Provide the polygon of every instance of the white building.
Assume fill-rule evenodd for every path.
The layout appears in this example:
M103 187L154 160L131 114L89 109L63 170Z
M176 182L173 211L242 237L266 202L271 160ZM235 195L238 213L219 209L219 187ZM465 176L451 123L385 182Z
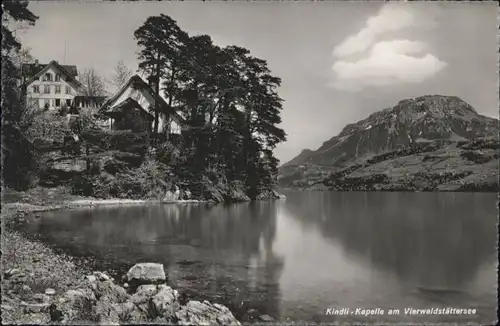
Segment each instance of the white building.
M59 65L57 61L52 61L48 64L24 64L22 67L22 75L24 79L23 83L26 87L28 101L32 104L41 108L56 109L65 106L70 106L75 96L81 94L82 84L75 78L79 75L76 66L72 65Z

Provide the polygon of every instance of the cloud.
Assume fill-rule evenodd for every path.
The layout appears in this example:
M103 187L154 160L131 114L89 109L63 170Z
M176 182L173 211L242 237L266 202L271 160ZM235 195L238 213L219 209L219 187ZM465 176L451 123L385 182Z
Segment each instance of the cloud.
M397 4L393 3L384 5L376 16L371 17L367 20L363 29L356 34L348 37L334 49L333 53L335 57L343 57L367 50L373 43L378 35L382 35L388 32L392 32L417 25L419 21L417 16L416 11L404 4Z
M448 65L432 54L424 42L409 40L405 38L386 40L392 32L413 28L431 27L435 22L435 11L428 15L423 15L424 11L419 11L417 6L403 3L390 3L383 6L376 16L370 17L366 22L364 27L356 34L348 37L334 48L333 55L337 60L331 68L335 74L335 80L331 85L338 89L357 91L369 86L373 87L393 85L404 83L420 83L439 72ZM355 55L362 58L355 61L351 59Z
M392 41L382 41L375 44L372 48L367 58L362 59L356 62L340 61L335 62L332 68L336 75L336 80L334 87L342 89L349 89L358 90L366 86L384 86L405 83L420 83L432 76L448 65L430 53L422 54L426 47L424 43L415 41L403 40L394 40Z

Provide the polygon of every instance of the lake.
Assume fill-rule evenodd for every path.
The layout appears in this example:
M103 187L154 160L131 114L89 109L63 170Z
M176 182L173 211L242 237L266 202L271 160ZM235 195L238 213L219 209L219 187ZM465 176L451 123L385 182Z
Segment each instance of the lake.
M28 233L39 234L42 240L73 255L90 255L109 265L130 267L137 262L160 262L164 264L169 284L195 299L205 299L227 305L241 319L250 308L284 321L361 322L465 322L491 324L496 318L497 258L497 195L484 193L409 193L365 192L291 192L284 192L286 200L213 206L197 205L158 205L103 207L47 212L24 227ZM439 314L418 316L405 313L405 308L445 308L476 309L475 314L452 315L443 311ZM349 308L347 315L326 315L329 308ZM357 309L378 309L379 316L363 316Z

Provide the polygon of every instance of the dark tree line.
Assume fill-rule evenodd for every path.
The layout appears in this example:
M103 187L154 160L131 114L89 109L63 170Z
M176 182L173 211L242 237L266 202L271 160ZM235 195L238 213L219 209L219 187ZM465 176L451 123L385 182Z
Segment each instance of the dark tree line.
M22 54L21 45L7 23L19 23L23 22L33 25L38 18L27 7L28 1L5 1L2 5L3 10L2 33L2 47L1 51L2 61L1 82L2 80L1 95L2 121L2 176L3 184L16 189L24 189L30 186L36 166L35 154L32 143L26 135L31 122L28 117L30 113L25 101L26 97L23 89L19 87L18 80L20 73L20 66L16 63Z
M244 185L245 192L250 198L254 198L264 190L271 189L275 184L278 161L273 155L273 150L278 143L285 140L286 136L285 132L277 126L281 121L282 100L276 91L282 81L271 74L266 61L252 56L249 50L236 46L220 47L214 44L209 35L190 36L177 25L176 21L168 16L162 15L147 18L145 23L134 32L139 48L139 68L144 72L156 90L162 92L167 101L168 108L165 113L176 111L184 118L181 137L179 155L176 160L168 163L174 164L181 180L189 180L192 188L197 195L202 195L205 180L215 183L231 184L235 182ZM158 117L161 109L157 108L153 132L158 133ZM196 190L195 181L201 186ZM156 144L160 149L163 144Z

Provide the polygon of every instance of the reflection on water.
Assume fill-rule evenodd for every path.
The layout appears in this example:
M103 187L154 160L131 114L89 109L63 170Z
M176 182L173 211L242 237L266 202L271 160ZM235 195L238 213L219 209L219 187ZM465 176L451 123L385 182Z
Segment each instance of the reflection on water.
M155 261L164 263L170 283L198 299L207 299L228 305L241 318L246 310L253 309L280 319L328 321L465 321L490 323L496 315L496 196L487 194L289 192L286 201L263 202L211 207L170 205L107 207L69 211L48 212L27 226L27 231L40 233L46 241L77 254L91 254L100 259L128 265L143 261ZM356 316L324 316L328 307L367 308L420 308L445 306L460 308L477 308L478 315L466 317L435 316L431 317L399 316L366 317Z
M399 279L418 286L463 289L473 277L481 263L496 256L496 209L495 197L482 194L474 194L394 193L360 193L340 193L335 196L327 193L311 193L289 194L286 206L289 211L297 213L291 215L304 224L312 224L325 238L340 242L348 255L357 256L381 269L386 269L396 274Z

